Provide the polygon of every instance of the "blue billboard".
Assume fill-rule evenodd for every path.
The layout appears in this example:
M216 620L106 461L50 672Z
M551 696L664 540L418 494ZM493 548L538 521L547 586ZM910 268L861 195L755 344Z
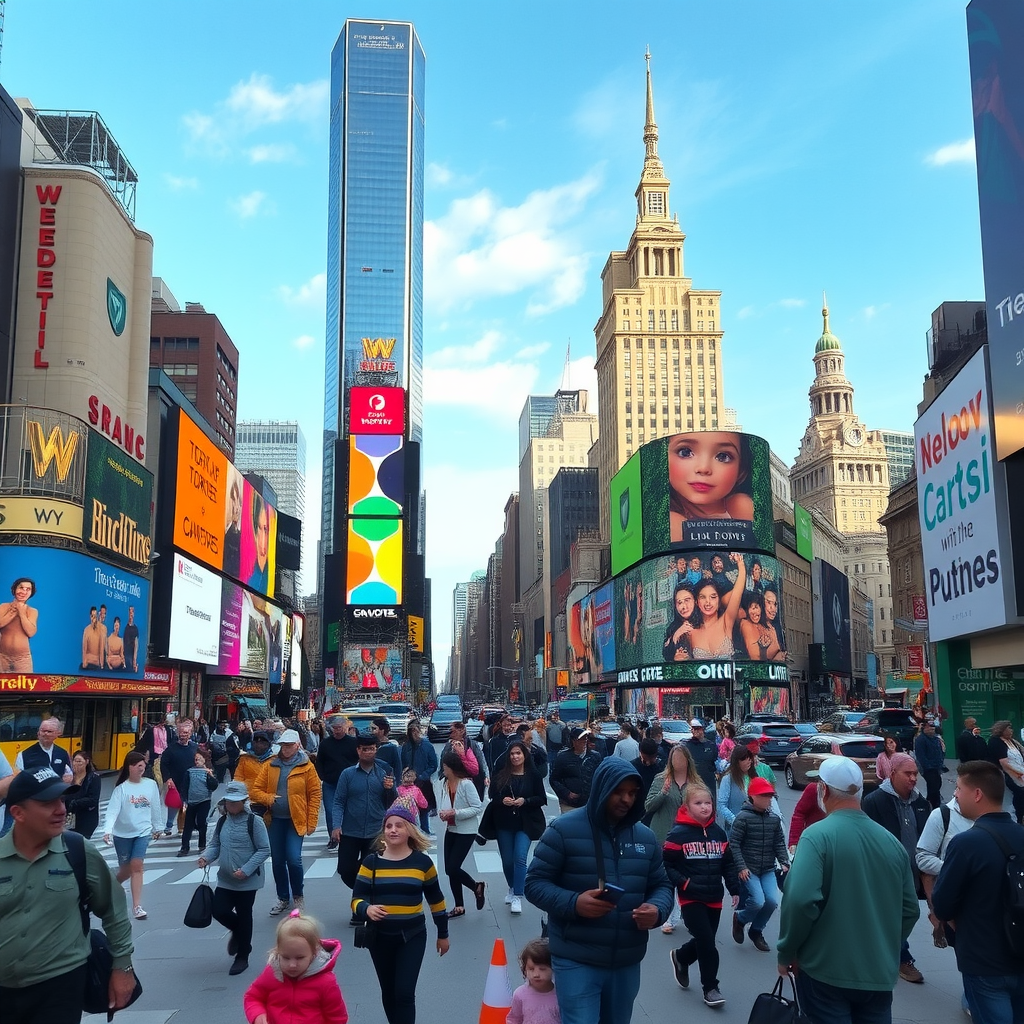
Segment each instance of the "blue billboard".
M5 600L0 602L0 673L80 675L141 680L144 676L148 636L149 581L143 577L82 554L55 548L0 546L0 590Z

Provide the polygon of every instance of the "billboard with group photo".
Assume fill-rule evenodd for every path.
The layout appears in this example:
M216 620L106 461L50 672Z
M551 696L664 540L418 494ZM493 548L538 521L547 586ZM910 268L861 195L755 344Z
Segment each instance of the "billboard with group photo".
M0 603L0 673L35 673L143 679L148 639L149 580L125 570L66 549L3 545L0 549L0 579L6 600Z
M622 572L638 559L674 550L713 549L774 554L774 543L769 444L762 437L733 431L692 431L661 438L643 445L612 479L610 493L612 573Z

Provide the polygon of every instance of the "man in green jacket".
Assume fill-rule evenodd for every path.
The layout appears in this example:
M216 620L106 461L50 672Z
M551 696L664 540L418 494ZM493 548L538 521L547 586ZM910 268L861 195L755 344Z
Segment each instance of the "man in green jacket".
M886 1024L891 1021L892 991L897 981L901 946L914 927L920 912L909 861L899 840L864 814L860 807L863 784L862 770L852 759L837 756L824 759L818 772L818 801L827 817L804 831L787 880L781 907L777 970L784 976L793 971L804 1013L812 1020L849 1020L856 1024Z

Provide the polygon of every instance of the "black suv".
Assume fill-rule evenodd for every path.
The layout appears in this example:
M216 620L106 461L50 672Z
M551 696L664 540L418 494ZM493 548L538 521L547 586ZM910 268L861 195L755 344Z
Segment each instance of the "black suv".
M895 737L901 750L912 751L917 732L917 723L909 708L875 708L864 713L864 721L857 731L880 735L891 735Z
M759 745L759 756L761 760L773 766L783 766L787 756L795 751L803 740L801 733L792 724L780 722L766 722L746 724L735 740L737 746L742 746L751 740L757 740Z

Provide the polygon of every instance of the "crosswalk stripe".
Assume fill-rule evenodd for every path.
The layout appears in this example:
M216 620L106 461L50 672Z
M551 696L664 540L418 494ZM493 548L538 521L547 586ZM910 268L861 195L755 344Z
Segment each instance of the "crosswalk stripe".
M168 884L177 885L198 885L203 879L206 873L204 869L197 868L181 878L170 881Z
M501 857L497 851L485 851L474 853L474 858L477 869L480 874L491 873L502 873Z

